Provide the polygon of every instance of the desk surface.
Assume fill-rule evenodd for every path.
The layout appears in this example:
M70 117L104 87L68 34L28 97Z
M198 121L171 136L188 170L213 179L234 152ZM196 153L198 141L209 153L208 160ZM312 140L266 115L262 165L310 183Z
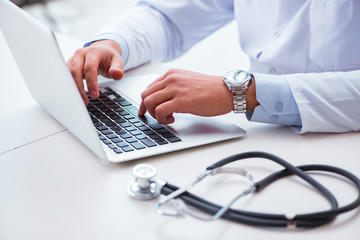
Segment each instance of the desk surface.
M340 239L345 237L350 240L360 240L360 219L359 210L352 211L338 217L334 222L318 228L304 231L288 231L258 228L220 220L212 222L203 222L187 216L182 218L173 218L158 215L153 208L156 200L144 201L137 201L128 196L126 186L132 178L132 167L140 163L153 164L157 169L159 178L167 179L171 183L178 185L186 184L213 162L239 152L257 150L270 152L286 159L295 165L315 163L334 165L351 171L360 177L360 162L358 158L359 133L332 134L314 134L298 135L289 128L265 124L249 123L244 116L229 114L227 117L246 130L248 134L242 138L182 151L119 164L103 165L95 155L90 151L67 130L44 111L30 96L0 34L0 65L5 74L2 78L7 90L0 95L1 104L0 173L0 240L25 239L171 239L197 239L302 239ZM251 210L270 212L283 212L288 209L299 212L304 212L327 209L328 204L310 188L300 181L290 178L281 181L268 189L240 202L238 206ZM199 53L210 44L216 44L216 40L209 40L181 59L166 66L176 66L205 72L208 67L210 74L219 74L235 66L233 60L212 62L205 58L199 63ZM344 181L317 174L316 177L333 191L341 204L347 203L356 197L354 189ZM266 175L280 168L274 164L262 160L254 159L237 165L252 171L256 179L260 179ZM66 57L70 56L73 50L81 45L64 38L59 39ZM140 68L130 71L128 75L151 71L155 65L146 65ZM225 187L218 188L231 198L233 187ZM241 65L249 66L245 58ZM218 201L216 194L208 195ZM198 190L203 193L208 194L203 188ZM205 184L206 187L212 186L210 182ZM222 54L230 53L225 50ZM216 71L214 65L218 66Z

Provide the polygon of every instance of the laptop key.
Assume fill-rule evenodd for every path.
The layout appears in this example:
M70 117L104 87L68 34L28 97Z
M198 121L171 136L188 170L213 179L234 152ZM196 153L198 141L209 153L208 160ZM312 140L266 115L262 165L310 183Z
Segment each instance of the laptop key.
M106 126L103 125L95 127L100 131L107 130L108 128Z
M140 129L140 127L145 127L145 125L143 123L139 122L134 122L136 123L132 122L134 126ZM130 121L131 123L131 120Z
M113 144L109 144L108 147L112 149L116 149L117 147Z
M124 141L120 138L119 137L111 139L112 142L114 143L118 143Z
M133 130L135 131L131 131L130 133L135 136L137 135L141 135L142 133L142 132L138 130Z
M140 140L145 139L147 139L147 136L143 134L138 134L140 135L135 135L136 138Z
M116 119L115 122L119 124L123 123L127 123L126 120L122 119L124 118L118 118L120 119Z
M119 137L115 134L110 134L106 136L108 137L106 138L112 139L117 138Z
M171 143L177 142L181 141L181 139L177 137L173 137L166 139Z
M135 143L131 143L131 147L132 145L135 149L140 150L138 149L143 149L146 147L139 142L133 142Z
M94 123L94 125L95 127L104 126L101 122L98 122Z
M116 134L120 135L124 134L127 134L127 130L126 132L124 129L120 129L115 131L116 133Z
M170 131L164 128L160 129L159 129L156 131L157 133L162 135L165 134L172 133Z
M120 134L121 138L125 139L130 138L133 136L127 133L125 134L121 134L121 136Z
M129 146L130 145L125 142L120 142L116 144L117 146L121 148Z
M156 133L152 130L144 130L143 133L145 133L147 135L152 135Z
M107 122L106 121L106 126L110 127L111 128L113 126L117 126L117 124L115 122L111 121Z
M128 146L127 147L123 147L122 150L125 152L129 152L134 150L132 147Z
M155 139L162 139L159 135L155 134L150 134L152 135L148 135L148 137L154 140Z
M134 131L138 129L132 126L130 126L125 128L127 131Z
M135 125L136 127L136 123L138 125L144 125L142 124L141 124L139 120L136 118L132 118L134 119L129 119L129 122Z
M164 129L164 126L158 123L154 123L156 124L149 124L149 125L152 129L157 130Z
M139 128L138 126L139 130L144 131L150 130L151 129L146 126L139 126Z
M121 126L124 128L131 126L131 124L127 122L123 122L125 123L120 123L120 127Z
M133 143L137 142L137 140L131 137L132 138L127 138L126 141L127 142L132 144Z
M122 126L121 128L119 125L116 125L109 127L112 128L110 129L116 132L118 130L122 130Z
M166 139L174 137L176 137L174 134L170 133L164 133L166 134L162 134L162 137L166 138Z
M126 100L118 102L121 106L131 106L132 105L129 101Z
M111 130L107 129L106 130L102 130L101 133L105 135L112 134L113 132Z
M127 115L123 116L123 118L128 120L133 119L134 119L134 116L129 114L130 115Z
M117 154L123 153L124 152L119 149L117 148L112 150Z
M142 142L142 143L148 147L152 147L158 145L151 140L149 139L144 139L140 141Z
M162 138L158 139L154 139L154 140L157 144L162 145L168 144L168 142L164 139L160 139Z
M104 144L108 145L111 144L111 141L110 141L106 139L102 140Z
M112 99L116 102L120 102L126 100L126 99L122 97L118 97L114 99Z

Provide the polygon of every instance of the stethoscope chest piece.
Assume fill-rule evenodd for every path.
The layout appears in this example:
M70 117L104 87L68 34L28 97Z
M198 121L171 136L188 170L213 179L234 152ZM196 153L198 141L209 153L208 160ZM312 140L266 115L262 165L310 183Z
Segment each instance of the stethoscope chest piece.
M145 200L152 199L158 196L159 194L158 184L156 180L155 182L153 179L156 175L156 170L153 166L146 164L138 164L140 165L136 165L133 169L133 174L135 178L135 180L131 181L128 185L127 189L129 194L133 197L140 200Z

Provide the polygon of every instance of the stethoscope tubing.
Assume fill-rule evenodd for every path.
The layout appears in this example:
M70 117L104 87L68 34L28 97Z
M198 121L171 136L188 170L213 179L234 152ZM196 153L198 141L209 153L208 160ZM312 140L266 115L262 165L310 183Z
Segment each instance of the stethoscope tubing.
M271 214L245 211L230 208L221 218L233 221L251 225L269 227L285 227L294 226L302 228L307 228L321 226L334 220L337 215L354 209L360 205L360 180L353 174L343 169L326 165L310 165L294 166L282 159L272 154L261 152L246 152L226 158L208 167L207 170L214 169L235 161L250 158L263 158L271 160L286 168L276 172L255 183L256 192L260 191L270 184L281 178L292 175L296 175L300 177L310 184L316 189L330 202L331 208L328 210L311 213L295 215L292 219L287 218L284 214ZM340 208L333 194L317 181L306 173L304 173L309 171L320 171L331 172L343 176L355 184L359 194L357 198L352 202ZM221 206L208 201L188 192L186 192L179 196L185 203L200 210L208 213L212 215L218 212ZM161 189L161 194L168 195L179 188L168 183Z

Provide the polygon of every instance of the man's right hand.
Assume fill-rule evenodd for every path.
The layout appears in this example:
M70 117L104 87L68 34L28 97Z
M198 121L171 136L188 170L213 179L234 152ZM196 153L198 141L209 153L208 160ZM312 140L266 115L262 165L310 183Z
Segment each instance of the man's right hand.
M99 95L98 80L98 73L108 78L111 78L115 80L120 80L124 75L123 69L124 65L121 55L121 48L117 43L111 40L102 40L92 43L90 46L76 50L73 56L68 60L67 65L70 70L75 82L86 105L88 104L89 100L84 89L83 79L85 79L90 97L95 100Z

